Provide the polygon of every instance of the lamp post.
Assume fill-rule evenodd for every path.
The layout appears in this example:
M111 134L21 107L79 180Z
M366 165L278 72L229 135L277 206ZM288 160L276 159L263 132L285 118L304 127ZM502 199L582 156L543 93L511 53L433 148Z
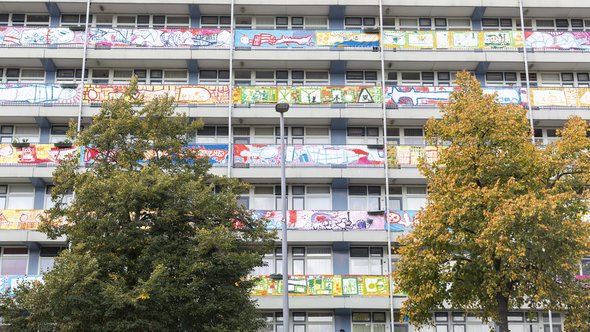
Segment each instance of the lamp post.
M281 169L281 185L282 217L283 221L282 228L282 239L281 243L282 247L282 270L283 292L283 331L288 332L289 331L289 305L288 282L288 255L287 232L288 225L287 214L286 180L286 166L285 162L286 156L284 130L284 115L289 109L289 104L287 103L281 102L276 104L275 109L280 115L280 129Z

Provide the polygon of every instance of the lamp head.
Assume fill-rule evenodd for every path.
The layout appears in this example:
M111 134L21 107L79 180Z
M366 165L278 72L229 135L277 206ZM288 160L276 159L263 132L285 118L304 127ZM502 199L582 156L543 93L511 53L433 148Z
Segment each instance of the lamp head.
M289 109L289 104L284 102L280 102L275 105L275 108L276 112L281 113L286 113Z

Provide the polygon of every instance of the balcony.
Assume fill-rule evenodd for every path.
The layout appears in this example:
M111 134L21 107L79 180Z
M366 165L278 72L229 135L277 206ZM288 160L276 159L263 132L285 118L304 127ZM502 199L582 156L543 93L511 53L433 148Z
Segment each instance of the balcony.
M384 30L382 43L379 31L341 30L256 30L236 29L233 42L230 30L220 29L150 29L146 28L136 29L91 27L88 31L88 46L95 49L108 48L216 48L226 49L232 46L240 50L249 49L324 49L329 50L364 49L374 51L382 46L387 50L421 50L470 51L474 50L515 51L524 46L539 51L590 51L590 39L586 32L568 31L559 32L551 31L525 31L524 36L521 31L412 31ZM82 47L86 38L84 31L73 31L68 28L28 27L2 27L0 31L0 47Z
M386 224L385 219L385 211L372 212L364 211L332 211L310 210L288 210L287 215L288 230L313 231L387 231L387 224L392 232L404 232L411 231L415 223L418 222L416 215L418 211L411 210L397 210L388 212L388 220ZM282 212L273 210L259 210L253 212L253 216L257 219L265 221L268 229L282 229Z
M293 105L318 106L368 106L379 107L383 99L389 108L436 108L438 104L448 102L450 95L457 87L443 86L438 87L418 86L388 86L383 94L380 87L372 86L310 86L276 87L260 86L234 87L231 100L229 86L223 85L138 85L139 94L147 100L166 95L174 97L179 105L227 106L230 102L237 107L255 105L273 105L280 101L285 101ZM98 106L103 102L120 96L126 87L125 85L87 85L28 83L16 83L14 84L0 84L0 105L76 105L82 100L85 105ZM532 107L539 108L590 108L590 87L534 87L530 89ZM489 94L498 93L498 103L527 105L527 89L522 87L483 87L484 92Z
M34 230L38 229L40 223L45 214L45 210L0 210L0 230Z
M294 296L389 296L389 280L388 276L376 275L367 276L351 275L310 275L304 276L290 275L288 283L289 295ZM252 296L282 296L282 280L273 278L276 276L256 276L255 286L252 291Z
M288 229L300 231L387 231L387 224L392 232L406 232L412 230L415 223L419 222L416 217L418 211L410 210L397 210L388 212L388 223L384 220L384 212L352 211L331 211L309 210L288 210ZM0 210L0 230L36 230L45 214L45 210ZM268 210L258 210L252 212L254 218L265 221L267 229L282 229L282 211Z

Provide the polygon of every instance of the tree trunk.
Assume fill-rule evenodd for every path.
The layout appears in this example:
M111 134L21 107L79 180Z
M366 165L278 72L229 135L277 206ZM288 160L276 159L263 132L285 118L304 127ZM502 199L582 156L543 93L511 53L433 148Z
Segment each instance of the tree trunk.
M496 323L497 328L496 332L509 332L508 323L508 297L507 297L500 293L496 293L496 299L498 307L498 319Z

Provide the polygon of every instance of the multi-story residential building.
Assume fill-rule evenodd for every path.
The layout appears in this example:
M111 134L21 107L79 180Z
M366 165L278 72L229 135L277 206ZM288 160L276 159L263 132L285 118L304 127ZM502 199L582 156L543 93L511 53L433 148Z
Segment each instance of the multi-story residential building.
M427 203L426 183L416 167L418 157L437 158L437 148L425 146L423 126L427 118L439 116L436 104L449 98L456 70L472 71L488 91L498 91L500 103L517 103L531 110L537 140L543 144L556 139L556 131L572 113L590 119L590 3L586 0L524 0L521 21L519 0L358 1L236 0L116 0L0 0L0 274L9 287L25 275L35 278L51 267L54 257L66 244L65 239L51 240L35 230L41 211L51 206L52 171L62 155L79 149L61 146L69 120L79 121L82 129L96 113L102 101L114 95L136 74L146 97L170 92L177 98L179 110L207 123L195 134L192 142L212 158L212 173L240 178L254 185L240 196L240 202L268 220L269 227L280 227L280 133L274 104L283 100L292 106L286 115L288 219L291 332L345 331L366 332L391 331L392 312L396 332L415 330L398 312L405 297L390 287L388 273L395 268L395 240L412 230L415 212ZM281 292L276 276L281 273L282 255L278 241L276 250L265 257L267 265L252 272L263 277L253 293L268 322L267 331L282 331ZM482 332L489 328L474 316L448 308L433 312L436 332ZM512 332L562 330L562 314L527 316L519 310L509 313ZM590 275L590 258L582 263L580 275ZM28 147L12 146L14 140L31 143Z

